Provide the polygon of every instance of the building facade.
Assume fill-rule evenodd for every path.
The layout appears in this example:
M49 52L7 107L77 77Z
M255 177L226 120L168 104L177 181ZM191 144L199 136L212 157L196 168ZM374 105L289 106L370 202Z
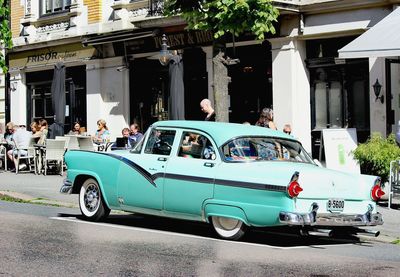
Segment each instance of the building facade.
M185 24L180 17L162 18L162 1L152 0L105 0L101 1L79 0L18 0L11 3L11 24L13 35L14 47L9 57L10 63L10 114L12 122L29 124L35 118L46 117L51 123L52 115L50 87L52 79L52 70L55 63L61 61L67 66L66 93L67 97L66 118L66 131L75 120L81 121L90 134L95 132L97 119L105 118L114 137L119 136L122 128L133 122L138 122L144 129L157 120L167 119L169 106L168 68L159 64L158 57L162 42L162 34L166 35L168 47L181 53L184 67L185 101L185 118L202 120L203 116L199 108L201 98L213 98L212 34L208 32L189 32L185 30ZM386 102L377 101L372 89L377 79L382 86L382 94L389 95L385 70L387 58L338 59L338 51L392 12L399 1L374 0L370 1L342 0L335 1L311 0L274 1L281 13L276 34L261 42L246 34L227 43L227 53L231 57L240 59L240 63L228 67L228 73L231 79L229 86L229 121L240 123L247 121L254 124L263 107L273 107L275 114L275 122L280 130L287 123L292 125L293 133L313 155L317 158L320 145L321 130L325 128L356 128L359 140L363 141L374 131L387 135L400 117L398 94L391 100L393 108L389 109ZM392 91L399 86L393 80ZM395 76L397 68L393 68L391 75Z

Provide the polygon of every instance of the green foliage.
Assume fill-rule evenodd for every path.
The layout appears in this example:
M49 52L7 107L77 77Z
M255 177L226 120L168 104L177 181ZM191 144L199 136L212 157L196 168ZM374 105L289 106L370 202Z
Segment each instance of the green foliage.
M390 162L400 158L400 149L397 145L393 134L389 135L386 139L381 137L380 133L373 133L370 139L365 143L359 145L354 152L354 157L360 164L362 173L374 175L381 177L383 181L387 181L389 177L390 171Z
M164 15L169 16L176 15L180 15L186 20L189 29L200 30L209 30L213 32L216 39L228 33L238 36L242 33L250 30L259 40L263 40L265 32L274 34L276 31L273 23L277 21L279 13L278 9L273 6L271 0L166 0L164 7L165 8Z
M8 70L6 66L5 59L3 51L4 48L9 49L12 47L12 39L11 32L9 26L9 18L10 12L7 0L0 0L0 68L1 68L3 72L7 72L7 70Z

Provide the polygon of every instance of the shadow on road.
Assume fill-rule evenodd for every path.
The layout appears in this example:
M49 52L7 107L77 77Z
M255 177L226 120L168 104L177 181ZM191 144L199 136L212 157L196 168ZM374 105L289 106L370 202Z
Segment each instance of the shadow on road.
M326 245L357 244L367 247L371 245L369 242L361 242L358 237L349 235L343 235L338 238L332 238L313 236L300 236L296 229L288 227L274 227L272 228L250 228L241 240L243 242L259 244L280 247L285 247L308 246L318 248L322 248ZM180 220L146 215L134 214L127 214L121 215L111 214L103 223L140 228L177 233L211 238L216 239L220 239L215 233L211 224L193 221ZM59 214L60 217L76 217L77 219L84 220L81 215Z

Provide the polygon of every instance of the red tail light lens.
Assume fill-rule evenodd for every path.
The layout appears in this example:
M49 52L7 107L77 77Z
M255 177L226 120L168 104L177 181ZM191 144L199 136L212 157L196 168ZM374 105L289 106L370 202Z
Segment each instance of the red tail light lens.
M380 184L378 184L374 186L371 191L371 197L374 201L378 201L384 194L385 196L385 194L381 188Z
M298 182L296 181L292 181L287 188L287 192L289 196L289 197L293 198L298 196L300 192L304 191L303 190L300 186Z

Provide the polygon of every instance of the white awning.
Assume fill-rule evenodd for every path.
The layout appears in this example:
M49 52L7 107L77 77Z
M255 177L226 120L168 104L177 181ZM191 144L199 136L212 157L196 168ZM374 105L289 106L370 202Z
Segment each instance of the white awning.
M338 50L339 54L339 58L356 58L377 57L400 56L400 8L397 8L373 27L344 47Z

